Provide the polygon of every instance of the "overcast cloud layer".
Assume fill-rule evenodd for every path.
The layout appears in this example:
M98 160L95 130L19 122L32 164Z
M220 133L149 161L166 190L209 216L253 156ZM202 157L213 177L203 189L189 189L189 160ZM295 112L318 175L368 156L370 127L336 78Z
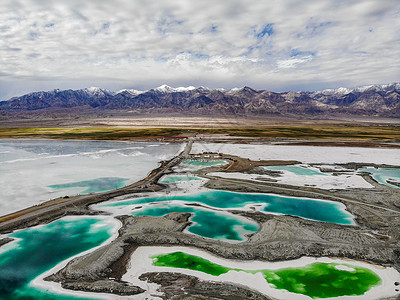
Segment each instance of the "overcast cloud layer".
M216 1L212 0L191 1L177 0L160 1L120 0L105 1L101 0L0 0L0 99L4 100L9 97L36 90L76 88L95 86L116 90L123 88L148 89L165 83L174 86L199 85L229 88L246 85L261 89L277 91L334 88L341 86L352 87L368 84L400 81L400 0L345 1L335 0L304 1L282 0L277 1L247 0Z

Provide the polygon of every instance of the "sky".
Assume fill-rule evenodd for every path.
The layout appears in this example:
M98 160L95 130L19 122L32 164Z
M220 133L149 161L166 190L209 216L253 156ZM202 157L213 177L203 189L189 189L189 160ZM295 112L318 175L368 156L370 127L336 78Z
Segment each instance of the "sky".
M0 101L37 90L72 89L96 86L114 91L125 88L144 90L167 84L174 87L183 86L206 86L212 88L229 88L246 86L274 91L320 90L330 88L347 87L351 88L371 84L382 84L400 81L400 0L238 0L159 0L0 0Z

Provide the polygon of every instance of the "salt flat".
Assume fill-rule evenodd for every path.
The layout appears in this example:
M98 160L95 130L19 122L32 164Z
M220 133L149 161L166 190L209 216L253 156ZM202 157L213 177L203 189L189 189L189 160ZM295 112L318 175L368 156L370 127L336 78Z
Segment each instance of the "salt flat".
M400 165L400 149L371 148L349 147L335 147L313 146L279 145L274 145L268 144L264 145L256 144L232 144L210 143L197 143L193 144L191 154L207 152L216 152L239 156L244 158L248 158L252 160L296 160L305 163L324 163L328 164L357 162L358 163L368 163L377 164Z
M209 175L225 178L231 178L248 180L263 181L263 179L276 180L278 183L297 186L311 186L316 188L329 190L330 189L338 189L361 188L373 188L373 186L367 182L360 176L355 174L356 172L349 174L341 174L336 176L330 175L325 176L315 175L311 176L294 174L284 170L281 177L274 177L266 175L252 174L233 172L235 173L217 172L209 173Z
M169 159L181 151L183 144L178 144L135 142L56 140L1 140L0 145L0 181L2 185L2 193L0 197L0 216L59 197L115 189L144 178L150 171L158 166L159 161Z

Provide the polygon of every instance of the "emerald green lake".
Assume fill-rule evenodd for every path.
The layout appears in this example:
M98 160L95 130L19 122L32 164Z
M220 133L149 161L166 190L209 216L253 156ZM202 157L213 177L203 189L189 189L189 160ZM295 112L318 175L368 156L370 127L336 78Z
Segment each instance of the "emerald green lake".
M360 169L359 171L371 173L373 178L378 182L385 185L395 188L400 189L398 186L388 183L387 180L391 180L400 183L400 169L386 168L378 168L368 167L366 168Z
M302 198L298 198L264 194L255 194L239 193L223 191L208 191L202 193L186 195L171 195L156 197L141 198L118 202L105 205L102 207L114 207L138 204L144 204L154 202L162 202L174 200L190 203L198 203L206 205L213 208L228 209L232 209L243 208L247 205L261 204L266 206L261 211L268 213L276 213L290 215L312 220L327 222L346 225L354 224L352 215L348 212L344 210L344 205L340 203Z
M314 299L319 298L339 297L349 295L362 295L374 286L381 284L381 278L370 270L366 268L346 264L328 263L314 263L301 267L272 270L267 269L261 270L251 270L235 269L215 264L198 256L191 255L183 252L176 252L172 253L152 256L154 266L180 268L194 270L216 276L227 273L229 271L241 271L249 273L261 273L269 284L274 288L280 289L299 294L304 294Z
M69 183L62 184L50 185L49 187L56 190L68 188L87 188L81 193L95 193L104 192L124 187L129 179L125 178L113 177L104 177L95 179Z
M86 217L71 217L61 219L43 226L23 229L7 236L18 239L1 247L0 258L0 299L14 300L19 299L77 299L76 297L72 297L49 294L37 289L28 286L29 282L44 272L52 268L59 263L75 255L97 246L104 242L112 236L114 225L105 219Z
M259 227L257 223L243 217L239 217L228 213L214 211L186 205L174 203L175 204L165 203L147 206L139 210L136 210L131 214L136 216L140 215L157 216L162 216L172 212L193 213L191 220L193 224L189 226L187 230L192 233L204 237L222 240L240 241L245 239L245 235L256 232L258 231Z

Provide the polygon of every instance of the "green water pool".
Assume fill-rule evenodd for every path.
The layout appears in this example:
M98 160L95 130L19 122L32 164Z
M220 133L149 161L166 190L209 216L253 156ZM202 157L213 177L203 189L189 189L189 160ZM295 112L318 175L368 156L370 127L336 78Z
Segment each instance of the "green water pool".
M216 276L232 271L241 271L249 273L261 273L269 285L274 288L288 291L294 293L306 295L314 299L319 298L339 297L349 295L362 295L375 286L381 284L381 280L379 276L367 268L360 267L347 264L327 263L314 263L301 267L287 268L283 268L275 270L266 269L262 270L248 270L231 268L216 264L198 256L191 255L183 252L176 252L172 253L152 256L154 266L169 267L194 270Z
M346 225L354 224L353 217L350 213L345 210L343 204L334 202L301 198L289 197L274 195L262 194L239 193L224 191L208 191L200 193L185 195L168 195L164 196L139 198L102 205L101 207L114 207L138 204L145 204L155 202L163 202L175 200L190 203L198 203L203 204L215 209L234 209L243 208L248 205L264 205L263 212L270 213L274 213L290 215L312 220L327 222Z
M75 297L71 297L46 293L38 289L29 286L29 282L44 272L49 270L59 263L75 255L95 247L101 244L111 237L114 229L115 223L103 218L85 217L67 217L42 226L24 229L8 235L17 240L0 247L0 299L14 300L43 299L78 299Z

